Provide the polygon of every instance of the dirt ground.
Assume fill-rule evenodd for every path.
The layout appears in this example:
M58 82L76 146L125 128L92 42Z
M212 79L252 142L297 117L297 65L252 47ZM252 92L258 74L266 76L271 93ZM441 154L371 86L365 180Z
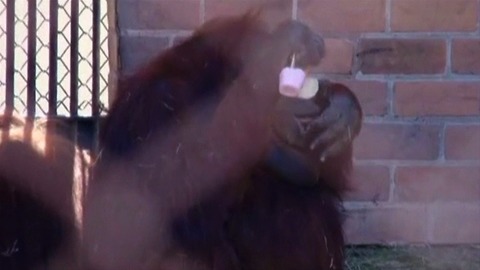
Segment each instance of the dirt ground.
M476 246L422 246L400 247L372 246L354 246L347 249L347 254L346 270L396 270L400 269L429 270L480 270L480 245Z

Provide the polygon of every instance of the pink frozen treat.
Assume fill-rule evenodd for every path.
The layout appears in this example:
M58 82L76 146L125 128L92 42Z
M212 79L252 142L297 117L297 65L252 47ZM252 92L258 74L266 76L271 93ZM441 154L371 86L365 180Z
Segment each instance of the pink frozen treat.
M304 82L306 75L303 69L290 67L286 67L281 70L279 81L279 91L282 95L290 97L297 97L299 94Z

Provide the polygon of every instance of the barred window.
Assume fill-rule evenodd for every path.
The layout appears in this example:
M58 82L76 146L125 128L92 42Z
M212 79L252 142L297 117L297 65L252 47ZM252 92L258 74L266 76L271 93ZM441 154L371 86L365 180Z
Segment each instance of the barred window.
M108 103L108 83L109 69L107 0L0 0L0 109L2 113L6 110L13 109L17 114L41 117L46 115L79 116L90 116L97 113L101 113Z

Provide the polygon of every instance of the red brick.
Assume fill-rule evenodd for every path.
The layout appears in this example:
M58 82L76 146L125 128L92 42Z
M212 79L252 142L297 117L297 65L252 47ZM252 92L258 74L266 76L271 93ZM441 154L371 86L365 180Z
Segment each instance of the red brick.
M360 71L364 74L433 74L444 73L446 64L446 44L444 40L436 39L362 39L359 44L357 53Z
M480 75L480 39L459 39L453 41L452 46L452 72L460 74L475 74Z
M396 173L395 199L399 201L416 202L455 201L480 201L480 166L450 166L446 167L438 166L416 166L412 167L398 167Z
M119 19L120 28L125 29L173 29L192 30L199 26L201 22L200 17L200 0L124 0L122 1L118 1Z
M427 211L425 207L412 207L408 208L394 207L386 208L348 210L346 222L344 227L347 243L352 244L370 244L411 243L427 243Z
M445 153L446 159L451 160L480 160L480 125L461 125L457 126L447 126L445 138Z
M274 26L283 21L292 17L292 0L244 0L240 1L212 0L206 0L205 5L205 19L209 20L216 17L221 16L239 15L244 13L251 9L263 7L262 17L270 26Z
M454 203L444 204L437 204L432 210L433 220L432 239L431 243L436 244L476 244L480 243L480 203L477 202L472 204L458 204Z
M387 83L383 82L373 81L359 81L349 80L340 82L348 86L355 94L359 100L362 107L363 112L365 116L382 116L387 114L388 106Z
M480 115L480 83L472 82L400 82L395 85L395 113L401 116L436 116L440 115L445 116L473 116Z
M393 0L391 14L391 27L393 31L474 31L477 25L478 11L478 0Z
M341 39L325 39L325 44L326 52L325 57L322 61L319 66L315 68L314 72L326 73L345 74L351 74L353 60L354 46L350 41Z
M332 32L337 33L341 32L346 33L377 32L383 32L385 29L385 0L359 0L355 1L347 0L298 0L298 18L306 22L320 32L327 33Z
M361 132L355 143L354 154L357 159L370 159L379 160L383 159L394 160L435 160L438 156L440 140L439 135L441 127L434 125L406 124L364 124Z
M354 167L351 178L351 189L345 196L345 200L350 201L370 201L374 202L381 201L385 201L389 199L390 181L390 171L388 167L382 166L372 166L364 165L362 166L358 165Z
M152 58L164 50L169 47L169 38L163 37L139 37L135 36L129 37L122 36L120 39L120 51L122 67L122 72L128 73L138 68L142 65L146 63Z

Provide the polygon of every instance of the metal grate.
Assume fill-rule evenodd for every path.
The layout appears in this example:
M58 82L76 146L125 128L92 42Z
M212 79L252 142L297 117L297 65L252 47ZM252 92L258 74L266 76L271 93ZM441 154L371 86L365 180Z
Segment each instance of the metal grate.
M49 115L76 116L94 116L104 112L103 108L108 104L108 86L109 64L108 41L107 0L30 0L26 1L0 0L0 111L7 111L13 110L19 114L34 117Z

